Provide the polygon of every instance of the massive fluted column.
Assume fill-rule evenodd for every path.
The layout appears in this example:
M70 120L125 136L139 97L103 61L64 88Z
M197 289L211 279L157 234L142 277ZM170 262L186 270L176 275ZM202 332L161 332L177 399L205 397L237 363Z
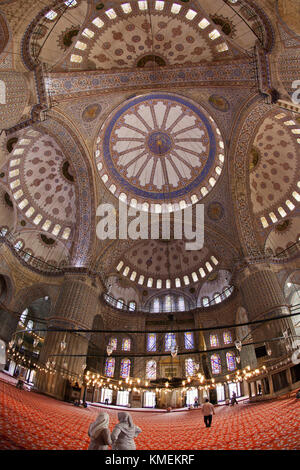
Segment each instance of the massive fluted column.
M45 340L41 353L40 359L42 363L55 361L55 367L56 373L51 373L39 372L37 379L37 387L42 392L63 399L65 395L66 380L63 378L62 374L70 376L74 378L80 376L83 372L83 365L86 364L86 356L88 349L88 345L90 334L86 333L74 333L54 332L48 331ZM94 286L91 279L87 274L71 273L67 273L62 285L60 294L50 316L48 323L48 328L85 329L90 330L92 327L94 315L99 314L100 307L99 296L101 292L99 287ZM82 357L63 357L55 356L58 354L73 355L71 354L82 355ZM60 345L64 338L66 345L66 349L61 352Z
M272 321L265 323L251 326L251 335L254 342L267 343L272 352L272 357L278 357L287 353L286 346L289 342L277 341L270 341L274 338L281 337L284 331L287 331L289 335L293 333L293 326L290 318L279 320L271 320L275 317L283 315L288 315L290 311L279 283L276 275L272 270L271 266L265 263L257 263L249 266L241 272L238 278L238 285L243 298L243 304L247 312L249 321L267 319Z

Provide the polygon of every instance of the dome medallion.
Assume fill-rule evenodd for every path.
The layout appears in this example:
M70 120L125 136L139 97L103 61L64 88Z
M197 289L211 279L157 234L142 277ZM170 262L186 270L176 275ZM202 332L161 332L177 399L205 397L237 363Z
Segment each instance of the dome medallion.
M214 121L203 108L194 102L182 96L166 93L152 93L133 98L120 105L109 117L103 126L97 140L96 159L97 168L105 185L118 197L122 194L130 205L146 208L153 204L172 204L171 210L190 205L202 199L212 188L221 174L224 161L224 146L220 132Z

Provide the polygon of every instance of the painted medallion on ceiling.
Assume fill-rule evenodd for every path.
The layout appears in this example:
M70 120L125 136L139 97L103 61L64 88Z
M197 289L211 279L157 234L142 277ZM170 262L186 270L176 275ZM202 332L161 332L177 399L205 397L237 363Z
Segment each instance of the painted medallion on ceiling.
M185 202L183 206L195 203L207 194L216 183L221 173L224 160L224 146L220 131L213 120L204 109L197 104L181 96L167 93L152 93L131 99L117 108L104 124L97 141L96 162L101 178L110 191L133 205L144 204Z

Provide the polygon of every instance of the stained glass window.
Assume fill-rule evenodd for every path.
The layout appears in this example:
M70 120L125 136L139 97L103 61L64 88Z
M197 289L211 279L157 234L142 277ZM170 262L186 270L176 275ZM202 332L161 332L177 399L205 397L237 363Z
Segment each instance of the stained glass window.
M117 349L117 338L110 338L109 343L110 346L112 347L113 351Z
M126 338L122 340L122 350L125 351L130 351L131 345L131 340L128 338Z
M236 359L235 354L231 352L227 352L226 355L226 357L227 367L229 371L232 371L236 369Z
M215 334L211 334L210 337L210 345L211 347L215 347L219 346L219 340L217 335Z
M171 349L176 347L176 337L175 333L167 333L165 336L165 351L171 351Z
M185 349L193 349L194 347L194 342L193 333L191 332L186 332L185 331L184 336Z
M172 306L173 302L172 301L172 297L169 295L168 294L165 298L164 303L164 311L167 312L171 312L172 310Z
M225 331L223 334L223 338L224 344L228 344L232 343L232 339L231 332L229 331Z
M185 372L187 377L192 376L195 374L195 364L193 359L189 358L185 360Z
M130 371L131 361L128 359L122 359L121 364L120 371L120 375L122 378L126 378L130 376Z
M146 367L146 378L151 380L155 380L156 378L156 361L152 360L148 361L147 360Z
M147 351L156 351L156 334L154 333L150 333L149 335L148 333L147 346Z
M213 354L211 357L211 363L212 373L215 374L220 374L221 372L221 360L219 355L217 354Z
M113 377L114 375L115 363L115 359L113 358L108 358L106 359L105 368L105 376L109 377Z

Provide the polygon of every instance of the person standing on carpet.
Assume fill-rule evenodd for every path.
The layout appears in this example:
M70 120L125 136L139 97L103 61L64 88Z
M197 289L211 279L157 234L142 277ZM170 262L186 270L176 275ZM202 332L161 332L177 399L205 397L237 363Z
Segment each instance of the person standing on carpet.
M212 403L211 404L207 398L202 406L202 411L204 418L204 420L206 427L211 427L212 419L212 415L216 413L215 412L214 407Z
M237 398L236 399L236 394L237 393L233 392L231 400L231 404L233 407L235 403L236 404L238 405Z
M106 412L101 412L93 423L91 423L88 430L88 434L91 439L88 450L108 450L108 445L111 446L112 442L110 433L108 425L109 425L109 416Z
M136 450L136 447L134 439L143 431L137 426L133 422L132 418L130 414L126 412L119 412L118 415L119 423L117 423L112 432L111 437L113 443L112 446L112 450Z

